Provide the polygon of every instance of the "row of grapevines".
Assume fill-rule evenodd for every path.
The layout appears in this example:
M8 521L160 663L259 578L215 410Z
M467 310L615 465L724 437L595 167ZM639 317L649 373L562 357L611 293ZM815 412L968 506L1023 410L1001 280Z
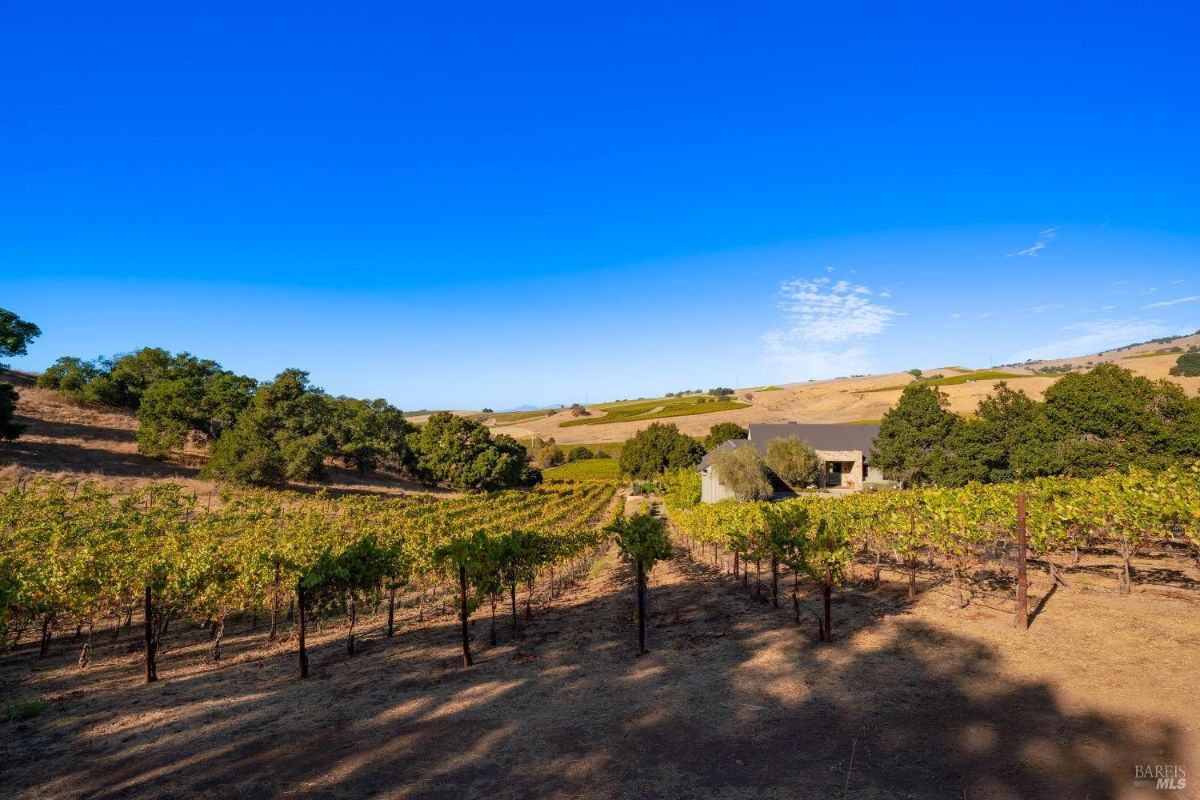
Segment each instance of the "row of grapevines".
M1090 478L1046 478L1010 484L973 484L957 489L928 488L891 492L861 493L839 497L810 495L775 503L725 501L714 504L671 503L671 517L678 529L695 541L725 547L737 559L769 559L773 566L782 561L813 575L827 588L836 584L856 553L874 554L878 580L879 558L888 554L908 568L910 593L915 593L916 567L921 554L937 555L948 565L961 596L960 575L982 553L1008 551L1016 535L1018 494L1026 495L1028 546L1033 555L1045 561L1052 577L1057 577L1058 561L1066 551L1101 543L1113 546L1122 559L1118 577L1123 591L1128 592L1133 579L1131 560L1152 543L1168 539L1186 543L1200 556L1200 469L1199 465L1152 472L1137 469Z
M531 581L539 572L573 559L594 542L593 532L616 487L605 483L555 484L532 491L508 491L443 500L424 496L389 498L234 489L223 490L215 507L175 484L153 484L124 495L96 484L44 480L0 491L0 636L18 638L30 625L41 628L41 652L46 653L53 631L72 624L92 630L104 619L128 620L136 606L144 608L148 680L156 677L155 652L172 619L197 619L215 626L213 656L218 659L225 620L236 614L269 615L274 639L281 610L300 600L300 622L310 613L347 613L350 623L348 647L353 653L353 625L360 607L388 598L390 636L397 591L412 583L424 591L445 585L453 576L440 548L460 534L498 536L519 532L538 547L522 576Z

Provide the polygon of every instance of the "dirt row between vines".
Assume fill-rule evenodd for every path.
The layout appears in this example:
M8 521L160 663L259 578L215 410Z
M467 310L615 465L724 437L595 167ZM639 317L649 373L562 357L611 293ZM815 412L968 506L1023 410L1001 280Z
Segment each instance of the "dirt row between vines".
M381 616L363 622L359 655L347 657L337 625L314 637L312 679L297 681L292 641L266 647L264 631L231 635L221 664L205 663L206 634L164 655L158 685L139 684L136 640L80 672L66 641L46 663L25 650L0 660L0 685L6 693L48 698L48 710L25 722L0 724L4 794L22 798L199 797L479 797L1078 798L1137 797L1132 768L1138 763L1196 765L1200 612L1193 603L1141 592L1125 598L1105 591L1061 590L1047 602L1027 635L1014 634L1006 608L977 603L960 612L937 590L907 604L899 584L878 590L850 586L834 606L834 644L818 645L811 617L797 628L787 607L776 610L682 550L650 576L649 655L637 659L631 576L610 550L578 585L552 601L539 595L533 618L488 647L486 608L473 619L477 666L462 670L452 615L410 627L391 641L381 637ZM815 612L815 594L802 601Z

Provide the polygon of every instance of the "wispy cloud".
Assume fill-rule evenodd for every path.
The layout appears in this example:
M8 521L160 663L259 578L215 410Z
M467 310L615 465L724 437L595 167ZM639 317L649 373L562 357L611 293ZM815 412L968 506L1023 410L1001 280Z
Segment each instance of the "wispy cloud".
M1060 227L1051 227L1039 231L1038 238L1036 242L1029 247L1013 253L1009 253L1006 257L1037 257L1040 251L1046 248L1048 243L1056 239Z
M1167 335L1172 332L1159 323L1140 319L1100 320L1075 323L1062 327L1056 339L1027 349L1013 355L1010 361L1019 362L1029 359L1042 359L1061 358L1084 355Z
M1172 306L1184 303L1194 302L1200 300L1200 295L1194 295L1183 297L1167 301L1162 301L1142 306L1143 309L1148 309Z
M784 325L780 329L769 331L762 336L769 361L798 376L811 377L827 377L867 371L869 364L868 340L884 332L901 312L874 299L871 290L866 286L828 277L813 279L802 278L784 282L780 289Z
M1046 245L1043 241L1037 241L1034 245L1014 253L1007 254L1007 257L1021 256L1036 257L1039 251L1045 249Z
M1026 309L1028 313L1033 315L1042 314L1048 311L1061 309L1066 307L1065 303L1057 302L1059 303L1049 303L1036 306Z

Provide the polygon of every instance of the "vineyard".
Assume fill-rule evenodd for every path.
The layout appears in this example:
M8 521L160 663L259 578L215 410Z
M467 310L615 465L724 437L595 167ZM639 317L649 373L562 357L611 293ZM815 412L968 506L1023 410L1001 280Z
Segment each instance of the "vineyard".
M8 489L0 497L0 630L6 645L15 646L28 628L38 630L40 655L47 655L56 629L87 630L78 664L86 667L96 627L111 619L115 634L140 610L144 625L146 681L157 680L156 654L172 623L198 622L212 629L211 659L219 661L225 622L236 616L269 620L271 641L276 639L281 613L298 622L300 675L306 678L305 623L344 614L347 624L347 651L353 655L355 623L360 609L388 604L388 636L393 635L397 591L415 589L421 605L453 588L460 592L465 621L468 606L490 598L494 641L496 600L507 592L515 621L518 583L531 587L544 571L551 582L584 565L584 555L601 542L598 526L615 493L614 484L597 482L557 484L534 491L509 491L442 500L423 495L398 499L367 496L334 496L231 489L203 500L173 484L155 484L121 495L96 484L41 481Z
M810 576L823 590L825 607L819 634L826 642L831 638L830 595L857 557L872 566L876 585L885 559L907 571L909 599L916 596L918 562L923 558L945 565L961 607L968 604L967 575L993 565L1001 572L1014 563L1014 550L1021 564L1026 554L1044 565L1053 584L1064 583L1060 568L1065 559L1076 564L1081 550L1110 546L1118 556L1117 575L1121 592L1129 594L1135 578L1131 560L1150 545L1171 544L1187 547L1200 564L1200 469L1199 465L1153 473L1144 471L1112 472L1093 479L1045 478L1024 483L972 485L959 489L924 488L899 492L865 492L841 498L807 496L775 503L729 501L698 506L698 490L682 482L668 498L673 522L690 540L712 546L717 559L721 548L732 556L731 571L748 582L747 562L770 562L772 601L778 606L778 572L780 564ZM1027 620L1018 609L1017 627L1025 627ZM793 583L793 605L799 587Z
M490 603L490 639L495 644L497 606L507 604L512 625L518 617L518 585L528 586L527 609L536 579L576 576L608 535L602 527L616 487L600 481L554 483L534 491L507 491L443 500L424 495L390 498L229 489L204 499L173 484L154 484L123 495L93 483L40 481L11 487L0 495L0 637L10 649L32 628L45 657L57 630L87 631L78 665L87 666L94 633L109 620L115 634L140 610L144 629L145 679L157 680L156 653L171 624L199 623L212 631L211 660L219 661L226 621L238 617L264 621L274 642L282 617L297 624L299 675L307 677L306 626L321 619L345 618L347 653L355 653L355 626L361 609L387 607L387 636L394 636L397 593L416 592L420 620L427 600L455 595L460 609L464 665L471 665L467 618L482 603ZM1064 585L1063 564L1078 564L1081 551L1108 546L1118 557L1116 573L1121 593L1129 593L1136 579L1131 561L1152 544L1186 547L1200 564L1200 465L1154 473L1132 470L1089 479L1047 478L1021 483L863 493L840 498L812 495L774 503L730 501L701 506L690 472L668 481L667 500L671 521L689 548L712 546L712 558L748 586L750 562L754 562L758 587L764 561L769 567L771 602L778 607L780 567L791 570L794 619L800 623L800 575L808 575L824 596L819 639L832 641L831 596L855 561L866 563L877 586L885 563L906 572L909 600L916 597L918 564L941 564L962 608L983 576L1004 583L1018 564L1017 627L1028 625L1024 571L1027 557L1045 569L1052 585Z
M1200 738L1189 713L1200 699L1189 665L1200 650L1194 561L1200 549L1200 471L1189 468L987 486L802 497L781 502L698 504L691 474L665 478L660 496L623 498L608 482L551 482L535 490L474 494L448 500L236 490L199 496L167 484L120 493L91 483L39 482L9 487L0 497L5 655L0 664L4 697L40 698L45 710L5 707L11 721L0 725L0 760L11 765L13 797L65 796L574 796L1023 797L1122 796L1130 763L1187 762ZM1012 632L1022 520L1036 597L1059 592L1024 635ZM663 506L673 542L661 539L662 519L618 511ZM645 560L646 585L639 587L632 552Z

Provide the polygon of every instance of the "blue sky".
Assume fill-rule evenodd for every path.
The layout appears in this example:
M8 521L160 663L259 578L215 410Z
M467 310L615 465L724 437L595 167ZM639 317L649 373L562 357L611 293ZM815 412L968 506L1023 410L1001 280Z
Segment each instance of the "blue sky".
M152 345L186 349L262 379L296 365L331 392L385 397L402 407L508 407L648 395L684 388L775 383L864 372L1072 355L1200 327L1200 60L1194 40L1200 17L1193 4L888 3L730 5L726 4L193 4L25 4L7 11L0 53L0 265L0 305L40 324L46 333L15 366L39 370L64 353L92 356Z

